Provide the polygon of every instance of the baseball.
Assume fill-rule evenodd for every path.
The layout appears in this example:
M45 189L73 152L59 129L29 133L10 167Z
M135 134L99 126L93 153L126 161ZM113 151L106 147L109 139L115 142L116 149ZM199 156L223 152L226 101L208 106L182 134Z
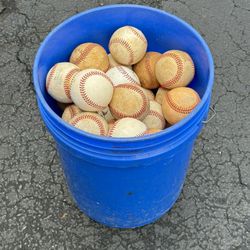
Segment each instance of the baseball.
M155 71L156 77L162 87L169 89L172 89L178 87L184 87L188 85L192 80L194 76L195 72L195 68L192 59L186 52L177 50L170 50L163 54L157 62L155 66Z
M166 124L165 119L162 112L162 108L160 104L155 101L150 101L150 107L148 115L144 118L143 122L147 127L149 129L164 129Z
M79 67L71 63L66 62L62 62L54 65L50 70L47 75L46 82L46 89L49 94L56 100L59 102L64 103L72 103L72 102L70 94L70 88L72 79L76 73L80 71Z
M171 90L167 92L164 96L162 100L162 109L165 119L172 125L178 122L184 118L197 106L200 101L200 97L196 91L190 88L186 87L180 87Z
M145 118L149 111L149 101L147 97L143 91L142 88L136 85L128 84L123 84L116 86L114 89L114 93L111 101L109 105L110 110L113 116L117 119L128 117L135 118L141 120Z
M74 116L69 122L71 125L84 131L90 133L103 136L106 136L108 132L108 125L105 119L99 115L95 113L87 112L83 112Z
M123 66L115 66L107 71L106 73L113 83L114 86L118 86L116 85L127 83L140 85L140 82L138 77L132 70L127 67Z
M112 36L109 43L109 49L111 53L113 58L119 63L125 65L132 65L140 61L144 56L146 52L147 48L147 41L143 33L138 29L134 27L130 26L124 26L115 31Z
M76 115L82 112L82 110L77 107L77 106L73 104L68 106L67 106L64 111L62 115L62 119L67 122L68 122Z
M154 89L159 87L159 83L155 75L155 65L158 59L160 58L161 54L157 52L147 52L143 59L133 66L133 69L139 78L139 79L141 83L142 87L149 89Z
M117 66L123 66L123 65L115 61L116 60L112 57L111 53L108 54L109 62L109 68L111 68ZM128 65L127 67L131 69L132 69L132 67Z
M111 129L116 121L116 119L112 119L114 120L111 120L108 122L109 130Z
M107 108L102 109L104 110L98 111L98 114L104 118L107 122L109 122L115 119L113 118L115 117L113 117L109 108L110 107L105 107Z
M147 129L145 124L138 120L133 118L128 118L128 117L119 120L115 122L111 128L110 127L109 133L108 135L112 137L133 137L140 136L144 135L144 134Z
M107 54L105 50L101 45L94 43L83 43L76 47L73 51L70 57L70 62L78 66L81 70L88 69L97 69L106 72L109 68L109 59Z
M174 49L167 51L163 54L155 51L147 52L148 42L142 31L135 27L127 25L113 31L108 44L109 54L100 44L89 42L79 44L72 52L68 62L60 62L56 64L49 70L46 80L46 89L49 95L55 99L56 111L64 121L84 131L98 135L116 137L133 137L157 133L175 124L185 118L200 102L199 94L187 85L191 83L195 76L195 66L192 58L187 52Z
M143 91L147 97L148 97L149 101L154 101L155 97L153 92L152 91L148 89L142 88Z
M159 104L162 104L162 99L165 94L168 90L161 87L157 90L157 91L155 99Z
M111 100L113 93L113 83L105 73L99 70L93 69L87 69L82 71L81 71L73 78L70 93L71 93L71 97L74 103L81 109L85 111L100 111L107 107Z
M157 133L163 130L159 129L156 129L152 128L152 129L145 130L147 131L143 134L146 135Z

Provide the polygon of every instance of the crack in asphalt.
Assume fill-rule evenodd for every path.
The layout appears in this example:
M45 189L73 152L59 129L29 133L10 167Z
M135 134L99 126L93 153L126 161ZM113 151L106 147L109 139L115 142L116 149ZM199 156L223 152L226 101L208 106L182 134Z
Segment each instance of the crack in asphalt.
M13 12L17 9L16 6L16 1L14 0L1 0L2 5L4 10L4 12L11 13L9 12Z
M24 1L1 0L0 5L0 48L0 81L1 85L0 98L0 198L1 202L0 213L0 249L67 249L148 250L221 249L225 250L238 249L250 249L250 199L249 195L250 183L250 152L249 148L250 134L249 97L250 93L249 82L250 75L249 66L250 33L247 25L250 21L249 13L250 7L247 1L226 0L218 1L195 0L141 1L115 1L111 0L99 1L36 0ZM212 105L217 110L217 116L205 126L196 143L190 166L182 193L176 204L168 213L155 223L144 227L132 230L120 230L107 228L94 222L81 213L68 193L63 174L52 137L48 133L41 120L36 103L32 81L32 64L37 47L50 29L67 17L95 6L103 6L115 3L131 3L146 4L175 14L190 22L204 35L214 54L216 75L214 87Z

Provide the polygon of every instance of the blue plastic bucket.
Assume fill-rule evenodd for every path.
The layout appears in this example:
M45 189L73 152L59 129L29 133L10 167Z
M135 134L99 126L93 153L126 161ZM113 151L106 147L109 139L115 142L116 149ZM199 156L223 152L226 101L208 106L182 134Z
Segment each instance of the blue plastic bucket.
M95 220L110 227L133 228L153 222L169 210L173 205L181 192L195 140L203 125L202 121L206 119L209 108L214 75L214 67L212 57L208 47L197 31L180 19L163 11L148 7L133 5L113 5L94 9L79 14L65 21L53 30L41 44L34 63L33 74L39 109L45 124L55 140L68 186L72 196L77 205L86 215ZM127 139L104 138L89 134L70 126L59 117L60 113L54 100L46 93L45 86L46 74L55 63L68 60L72 51L78 44L86 42L94 42L99 43L108 49L109 38L116 29L125 25L132 25L142 30L148 40L148 51L155 51L164 52L170 49L180 49L188 52L192 57L196 66L196 75L190 86L196 90L202 98L201 102L189 116L177 124L159 133L142 137Z

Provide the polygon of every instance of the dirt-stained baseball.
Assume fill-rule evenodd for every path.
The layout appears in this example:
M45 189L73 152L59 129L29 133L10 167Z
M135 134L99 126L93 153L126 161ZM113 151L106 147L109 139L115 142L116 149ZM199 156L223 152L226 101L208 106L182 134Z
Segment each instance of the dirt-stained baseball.
M112 137L135 137L144 135L145 131L147 130L146 125L142 122L136 119L126 117L128 118L123 118L115 122L111 128L110 129L108 135Z
M143 92L145 93L149 100L150 101L154 101L155 97L153 92L152 91L148 89L142 88Z
M79 67L71 63L67 62L62 62L54 65L50 70L47 75L46 82L46 87L47 91L53 98L59 102L64 103L72 103L72 102L70 94L70 88L72 79L76 73L80 71Z
M82 71L81 71L73 78L71 88L71 97L74 103L81 109L85 111L100 111L106 108L110 102L113 94L113 84L109 77L103 72L99 70L93 69L87 69Z
M124 65L132 65L140 61L144 56L146 52L147 48L147 41L143 33L138 29L134 27L130 26L124 26L115 31L112 36L109 43L109 49L115 61Z
M163 130L159 129L152 128L152 129L145 130L147 131L143 134L145 135L157 133Z
M178 87L182 87L186 86L191 82L193 78L195 73L195 69L193 61L191 57L186 52L178 50L170 50L165 53L160 57L155 66L155 72L157 79L162 87L169 89L172 89Z
M147 115L149 111L149 101L147 97L140 86L135 85L131 84L123 84L116 86L114 89L114 93L111 101L109 107L112 114L116 119L127 117L135 118L140 120L144 119Z
M178 87L167 92L164 96L162 100L162 109L165 119L172 125L178 122L184 118L199 104L200 100L198 93L194 90L190 88L186 87Z
M154 89L159 87L159 83L155 75L155 65L158 59L160 58L161 54L157 52L147 52L143 59L133 66L133 69L139 78L142 87L149 89Z
M100 111L98 111L98 114L104 118L107 122L109 122L115 119L112 115L110 110L109 107L106 107L106 108Z
M109 69L116 66L125 66L121 64L115 61L116 60L112 57L111 53L108 54L109 60ZM129 67L128 68L132 69L132 66L128 65L125 67Z
M138 77L132 70L127 67L123 66L116 66L114 67L113 67L106 72L107 76L110 78L113 83L114 86L116 86L120 84L124 84L127 83L140 85L140 82Z
M80 129L86 132L98 135L106 136L108 132L108 125L105 119L99 115L95 113L87 112L83 112L74 116L69 122L69 123L75 127Z
M105 50L101 45L94 43L83 43L76 47L73 51L70 57L70 62L78 66L81 70L88 69L97 69L106 72L109 68L109 59L107 54Z
M147 127L149 129L164 129L166 124L165 119L162 112L162 108L160 104L155 101L150 101L150 107L148 115L144 118L143 122Z
M68 122L76 115L82 112L84 112L75 105L73 104L68 106L67 106L64 111L62 115L62 119L67 122Z
M162 99L165 94L168 90L164 88L160 87L161 88L158 88L155 98L155 102L156 101L160 104L162 104Z

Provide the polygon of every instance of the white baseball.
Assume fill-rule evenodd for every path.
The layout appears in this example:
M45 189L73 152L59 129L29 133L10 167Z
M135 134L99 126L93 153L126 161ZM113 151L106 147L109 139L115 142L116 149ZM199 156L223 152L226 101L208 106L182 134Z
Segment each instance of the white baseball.
M166 122L164 117L162 111L161 105L155 101L150 101L150 109L148 114L143 121L143 122L147 127L149 129L160 129L160 130L165 128Z
M73 104L68 106L67 106L64 111L62 115L62 119L67 122L68 122L76 115L82 112L82 110L77 107L77 106Z
M157 91L156 95L155 100L156 101L160 104L162 104L162 100L164 96L168 91L167 89L160 87Z
M132 70L127 67L123 66L116 66L114 67L113 67L106 72L107 76L110 77L111 81L113 82L114 86L127 83L140 85L140 82L138 77Z
M115 60L112 56L110 52L108 55L110 68L117 66L123 66L123 65L115 61ZM126 66L131 69L132 69L132 66Z
M110 111L109 107L106 107L106 108L100 111L98 111L98 114L104 118L107 122L109 122L115 119L112 115L111 111Z
M62 62L54 65L50 70L47 75L46 82L46 88L48 93L56 100L62 103L70 103L72 102L70 94L70 87L72 79L76 73L80 72L80 68L73 64L68 62Z
M73 117L69 122L71 125L84 131L90 133L103 136L106 136L108 132L108 124L104 118L99 115L95 113L87 112L82 112Z
M126 117L128 118L123 118L115 122L109 131L109 136L114 137L135 137L144 135L147 129L146 125L142 122L136 119Z
M99 111L105 109L111 101L113 93L113 84L109 77L103 72L99 70L93 69L87 69L82 71L81 71L73 78L71 88L71 97L74 103L81 109L85 111Z
M138 29L134 27L130 26L124 26L115 31L112 36L109 43L109 49L112 56L117 62L122 64L125 65L132 65L140 61L144 56L146 52L147 48L147 41L143 33Z

